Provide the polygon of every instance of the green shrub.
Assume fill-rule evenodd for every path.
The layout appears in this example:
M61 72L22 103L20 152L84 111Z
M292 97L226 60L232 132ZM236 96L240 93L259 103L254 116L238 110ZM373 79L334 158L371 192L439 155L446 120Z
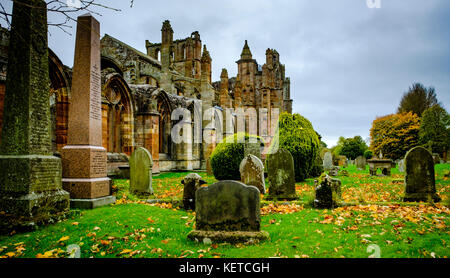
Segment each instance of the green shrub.
M364 157L367 159L369 159L373 158L373 152L370 150L366 150L364 153Z
M309 120L299 114L290 114L285 112L280 115L278 128L279 136L274 138L271 145L271 150L276 146L288 150L292 155L294 160L295 176L296 181L304 181L309 175L314 165L320 149L320 142L316 132L315 132L311 123Z
M236 133L238 134L231 135L225 138L218 144L213 152L210 157L210 162L213 174L217 180L240 180L240 176L239 167L241 162L244 158L244 144L239 142L243 142L244 138L247 143L251 137L255 138L262 143L262 141L260 137L243 133Z

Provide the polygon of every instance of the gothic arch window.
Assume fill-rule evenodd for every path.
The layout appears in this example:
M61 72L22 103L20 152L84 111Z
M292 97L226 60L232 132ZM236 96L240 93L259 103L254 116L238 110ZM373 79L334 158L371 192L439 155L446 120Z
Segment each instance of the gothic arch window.
M183 43L182 48L182 60L186 60L187 56L187 49L185 45Z
M69 98L69 88L66 74L64 71L62 62L58 58L50 49L49 51L49 69L50 85L49 102L50 100L51 135L53 152L60 152L63 147L67 144L68 128Z
M157 109L160 115L159 122L159 153L164 155L169 158L172 153L171 138L171 130L172 126L171 119L171 112L170 105L165 93L161 92L157 98Z
M103 133L103 144L107 151L113 153L126 153L127 155L131 155L133 148L133 117L131 100L128 88L122 77L115 75L106 82L103 91L103 102L104 118L106 117L106 122L104 119Z

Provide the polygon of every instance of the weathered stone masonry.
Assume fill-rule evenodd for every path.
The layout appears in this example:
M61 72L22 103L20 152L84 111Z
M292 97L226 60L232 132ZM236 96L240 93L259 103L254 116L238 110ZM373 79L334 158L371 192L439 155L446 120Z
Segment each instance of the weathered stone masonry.
M292 101L290 97L290 80L285 75L285 66L281 64L278 52L272 49L267 49L265 65L260 66L254 58L246 41L240 58L237 62L238 76L229 78L226 68L221 72L220 81L213 83L211 79L212 58L206 46L202 44L199 32L193 32L188 38L173 40L174 33L169 21L164 21L161 31L161 42L153 43L145 40L146 53L141 52L121 41L106 34L101 40L102 118L102 146L107 149L109 160L108 172L112 173L122 164L127 164L126 160L116 159L128 156L138 147L143 147L149 150L153 159L153 174L161 171L206 169L206 160L217 142L210 144L193 142L188 144L172 144L170 129L179 122L171 119L172 112L177 108L187 108L191 113L192 121L187 124L212 133L222 132L226 135L224 128L225 122L212 124L208 121L201 118L194 119L194 113L200 114L210 108L215 108L217 112L227 108L253 108L257 110L261 108L276 108L292 113ZM68 112L71 99L71 87L72 69L64 66L55 54L49 49L50 88L50 101L52 125L51 135L53 152L58 153L67 144ZM4 82L6 74L8 35L8 30L0 28L0 132L2 121ZM246 131L250 124L247 118ZM195 121L202 123L195 126Z

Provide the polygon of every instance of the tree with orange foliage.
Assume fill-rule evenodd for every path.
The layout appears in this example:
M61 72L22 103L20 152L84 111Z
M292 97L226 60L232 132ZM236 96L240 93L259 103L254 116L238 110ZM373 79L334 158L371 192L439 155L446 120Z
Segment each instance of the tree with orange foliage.
M370 132L371 142L370 148L376 157L381 151L385 158L389 158L394 160L403 158L410 149L418 145L419 140L420 118L415 114L411 112L403 113L393 114L377 118L373 121L372 127Z

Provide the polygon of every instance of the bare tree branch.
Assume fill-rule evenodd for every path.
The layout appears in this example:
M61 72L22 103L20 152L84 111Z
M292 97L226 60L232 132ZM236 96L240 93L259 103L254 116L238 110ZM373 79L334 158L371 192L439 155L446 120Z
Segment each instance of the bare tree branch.
M46 5L47 12L52 13L58 14L62 16L62 20L57 22L48 22L48 25L55 27L70 35L72 34L68 31L73 28L69 25L71 21L76 22L77 20L75 14L81 11L86 11L90 13L95 15L102 16L101 11L98 10L104 10L121 11L121 10L107 5L99 2L102 0L46 0L47 7ZM0 2L0 24L3 20L6 24L8 29L11 27L11 23L12 13L8 13L4 5ZM133 7L134 0L130 0L130 7ZM18 0L8 0L11 2L15 2ZM26 5L22 1L21 4Z

